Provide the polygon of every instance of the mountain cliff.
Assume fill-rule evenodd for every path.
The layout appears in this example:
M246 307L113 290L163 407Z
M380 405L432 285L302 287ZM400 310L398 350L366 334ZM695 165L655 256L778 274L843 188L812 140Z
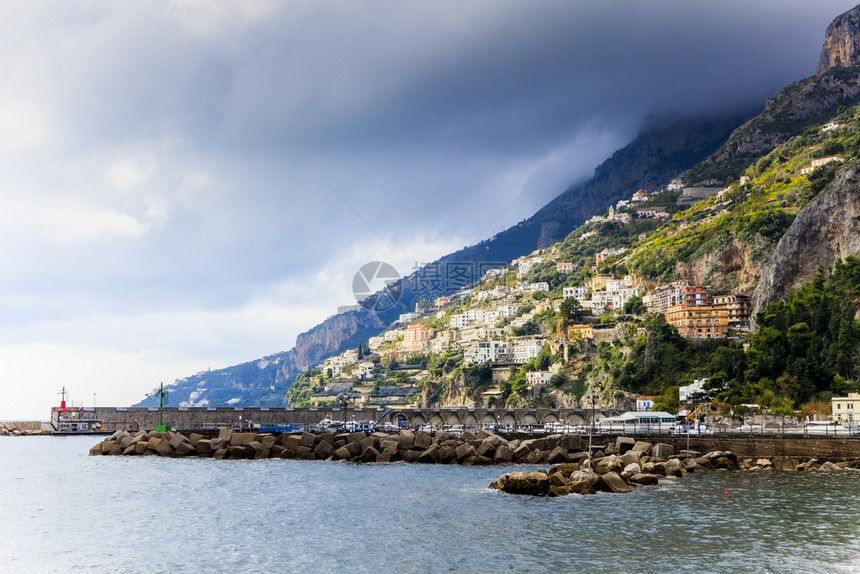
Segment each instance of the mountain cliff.
M812 278L821 265L829 265L837 260L860 253L860 174L855 166L838 175L826 190L802 210L779 242L773 254L763 270L761 279L751 300L754 310L760 310L773 301L785 298L790 291L800 287Z
M860 5L837 17L828 27L825 33L825 41L820 56L816 74L820 76L835 67L849 67L860 63Z

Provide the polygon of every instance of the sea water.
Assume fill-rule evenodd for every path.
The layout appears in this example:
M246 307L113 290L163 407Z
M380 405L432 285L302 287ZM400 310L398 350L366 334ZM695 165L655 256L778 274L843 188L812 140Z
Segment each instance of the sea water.
M335 572L780 572L860 572L860 472L773 472L709 471L635 490L629 494L537 498L507 495L486 488L490 482L511 468L387 464L369 465L281 460L245 461L143 457L89 457L88 451L101 437L0 437L0 572L140 573Z

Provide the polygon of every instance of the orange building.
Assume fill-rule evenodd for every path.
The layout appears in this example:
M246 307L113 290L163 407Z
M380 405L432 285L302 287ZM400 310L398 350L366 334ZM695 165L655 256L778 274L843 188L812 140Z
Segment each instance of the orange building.
M688 339L725 338L728 327L728 309L719 306L709 305L680 304L672 306L667 310L665 315L667 322L677 328L681 336Z
M713 297L715 307L726 309L728 316L728 327L734 329L749 329L751 312L750 309L750 297L747 295L723 295Z
M433 337L434 331L422 324L412 324L404 330L404 338L401 344L401 349L406 352L411 353L420 353L426 350L430 341Z

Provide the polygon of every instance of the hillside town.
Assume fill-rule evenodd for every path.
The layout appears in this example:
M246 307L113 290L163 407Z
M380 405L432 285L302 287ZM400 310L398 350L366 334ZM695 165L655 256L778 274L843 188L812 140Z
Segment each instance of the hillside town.
M585 265L566 260L559 244L515 259L504 267L489 269L476 287L464 288L449 296L438 296L431 304L402 315L392 328L367 340L366 344L325 360L306 380L308 393L300 405L365 407L418 406L429 402L426 381L436 378L428 366L428 358L441 357L458 365L444 401L474 406L505 404L504 382L520 377L519 397L531 400L543 395L553 381L566 380L578 368L573 358L580 346L614 342L626 335L637 317L657 317L676 328L681 337L691 340L725 339L750 330L750 296L738 293L717 293L708 285L689 284L682 281L653 285L630 273L616 274L630 247L606 247L594 251ZM648 206L650 201L667 192L675 194L679 202L688 192L697 198L718 196L725 190L715 188L680 189L671 185L652 194L640 189L608 210L608 215L592 217L578 241L584 241L601 234L594 224L609 222L624 226L640 220L666 220L671 215L662 208ZM642 395L615 399L619 407L652 406L653 397ZM485 368L485 377L475 385L480 393L457 392L456 387L469 387L468 374Z

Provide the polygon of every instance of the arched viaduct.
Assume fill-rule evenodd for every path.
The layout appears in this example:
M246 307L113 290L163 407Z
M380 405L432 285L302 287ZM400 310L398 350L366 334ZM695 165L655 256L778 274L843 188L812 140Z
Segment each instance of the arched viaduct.
M256 427L260 425L277 425L292 424L312 426L323 420L371 422L378 426L388 423L415 428L428 423L437 427L447 425L461 425L481 428L494 425L531 427L552 423L584 426L592 421L591 409L498 409L458 407L427 409L417 409L396 407L382 408L319 408L211 407L164 407L164 422L177 429L214 429L218 427ZM105 431L137 429L152 429L158 422L158 409L130 407L93 407L63 411L53 408L51 421L55 426L59 416L66 420L75 419L98 420ZM594 413L595 420L614 415L616 411L596 409Z

